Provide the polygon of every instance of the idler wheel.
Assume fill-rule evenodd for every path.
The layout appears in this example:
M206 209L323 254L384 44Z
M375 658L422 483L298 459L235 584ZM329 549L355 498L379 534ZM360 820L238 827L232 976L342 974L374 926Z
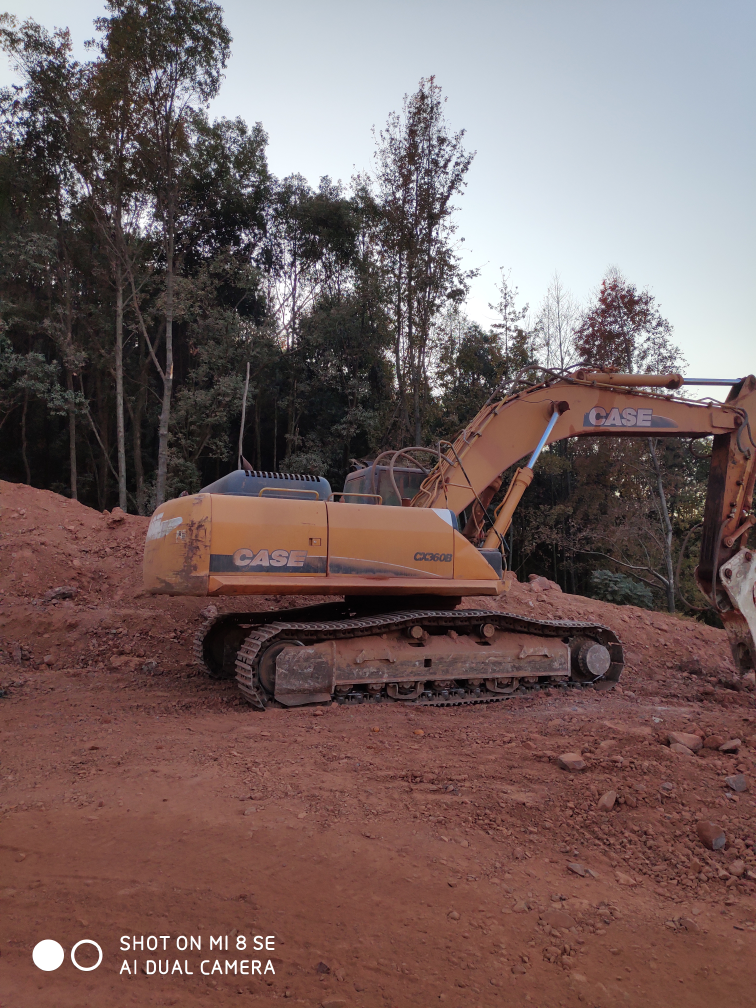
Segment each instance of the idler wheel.
M276 672L276 660L279 654L287 647L300 647L304 646L300 641L292 640L286 640L271 645L261 656L258 667L258 679L265 692L270 696L274 696L275 692Z
M580 670L584 675L597 678L606 674L611 664L611 658L609 650L604 646L594 641L586 641L579 648L577 654L577 663Z

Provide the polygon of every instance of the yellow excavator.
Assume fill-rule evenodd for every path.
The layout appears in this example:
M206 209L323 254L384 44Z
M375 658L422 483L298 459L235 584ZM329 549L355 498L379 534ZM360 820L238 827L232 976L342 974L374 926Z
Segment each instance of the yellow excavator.
M746 539L756 521L752 509L756 464L756 443L750 416L756 417L756 377L725 380L685 379L680 374L638 375L583 368L565 373L546 372L541 383L492 397L453 443L383 453L347 476L343 491L334 493L322 477L238 469L194 494L162 504L149 522L144 555L144 583L148 593L216 597L242 595L338 596L331 602L276 611L225 613L207 621L197 636L194 653L213 678L235 678L243 696L256 708L336 702L342 704L452 705L498 701L544 687L610 686L620 678L623 662L622 644L611 630L598 624L537 620L486 608L459 610L462 596L500 596L510 585L504 538L543 446L568 437L714 437L696 582L723 619L737 668L744 673L756 664L756 558ZM726 402L692 401L674 394L684 385L731 385ZM529 456L528 464L517 469L497 511L489 512L505 470ZM470 515L460 531L459 515Z

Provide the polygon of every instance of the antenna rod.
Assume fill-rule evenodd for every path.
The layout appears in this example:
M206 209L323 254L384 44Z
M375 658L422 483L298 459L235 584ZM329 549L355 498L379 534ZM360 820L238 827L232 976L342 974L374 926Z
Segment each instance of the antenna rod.
M246 374L243 397L241 419L238 448L238 470L243 468L242 460L243 456L243 439L245 426L246 410L250 373L250 363L246 362Z

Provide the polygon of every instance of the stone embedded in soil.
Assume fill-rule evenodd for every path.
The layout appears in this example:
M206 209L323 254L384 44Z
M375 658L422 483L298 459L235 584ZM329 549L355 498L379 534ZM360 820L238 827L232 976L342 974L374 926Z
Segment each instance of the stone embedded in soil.
M719 747L719 751L725 753L737 753L742 744L741 740L736 738L737 739L731 739L727 741Z
M609 811L613 808L617 798L617 792L611 790L604 793L597 802L596 808L600 811Z
M730 875L739 878L745 874L746 868L745 862L739 859L737 859L729 864L728 869Z
M693 750L679 743L672 743L669 747L671 751L681 755L694 756L695 754Z
M677 744L685 747L692 752L696 752L702 747L703 743L702 739L696 734L681 732L669 732L668 737L670 745Z
M698 822L696 829L699 839L709 850L719 850L724 847L726 841L726 837L723 829L718 825L710 821L702 820Z
M567 868L574 873L580 876L580 877L584 877L588 874L588 870L582 865L578 863L568 863Z
M44 593L43 597L43 601L49 601L61 599L69 599L75 597L78 591L78 589L74 586L61 586L51 589Z
M628 886L633 886L637 885L636 879L629 875L621 871L617 870L615 873L615 879L619 885Z
M574 772L582 770L587 766L580 753L569 752L563 754L558 757L557 762L558 766L563 769Z
M511 973L515 975L522 975L526 973L526 967L521 963L515 963L511 968Z
M107 523L108 527L112 528L120 524L126 520L126 514L120 507L115 506L108 517ZM102 513L106 515L106 512Z
M540 916L540 921L551 927L561 929L568 929L576 926L576 921L570 916L563 911L555 910L551 910Z
M721 735L713 735L707 737L704 742L704 747L708 749L719 749L720 746L724 744L726 740Z
M549 591L562 592L561 587L556 583L542 576L533 574L529 576L529 585L531 590L535 592Z
M700 931L698 924L693 920L689 918L681 918L679 922L680 926L689 932L696 933Z
M738 774L726 777L725 780L726 785L732 790L736 792L746 792L749 788L749 782L743 773L738 773Z

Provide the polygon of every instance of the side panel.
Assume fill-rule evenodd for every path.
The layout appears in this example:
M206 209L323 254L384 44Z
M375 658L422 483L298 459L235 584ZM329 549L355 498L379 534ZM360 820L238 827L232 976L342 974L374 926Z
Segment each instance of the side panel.
M210 563L210 573L242 574L251 577L272 574L285 580L287 576L325 576L328 538L325 502L259 497L221 496L216 494L213 498L213 518Z
M157 510L150 525L144 555L144 585L151 594L196 595L275 594L385 594L498 595L503 585L483 558L450 525L447 510L396 508L310 501L200 494L167 502ZM464 553L461 564L455 550Z
M166 502L157 509L150 522L146 537L143 564L143 577L145 590L152 594L167 594L203 596L207 594L210 556L210 532L212 499L210 495L199 494Z
M329 543L328 574L339 576L349 575L373 579L397 578L450 579L454 577L454 532L450 523L431 509L379 507L363 504L328 503Z
M474 547L460 532L454 531L455 568L454 573L455 578L462 580L491 578L495 580L499 580L496 572L479 550Z

